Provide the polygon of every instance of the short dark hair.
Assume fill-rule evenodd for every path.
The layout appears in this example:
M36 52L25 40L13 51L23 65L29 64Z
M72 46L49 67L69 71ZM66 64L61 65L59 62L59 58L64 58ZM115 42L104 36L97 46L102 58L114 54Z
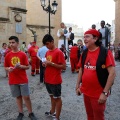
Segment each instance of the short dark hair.
M43 37L43 40L42 41L45 46L46 42L50 42L54 41L54 39L51 35L47 34Z
M76 42L75 44L74 42L73 46L77 46Z
M8 45L6 43L2 43L2 48L4 45Z
M92 24L92 28L94 28L95 30L96 26L95 24L94 24Z
M105 24L105 21L104 20L100 20L102 21L100 22Z
M24 42L22 42L22 44L27 44Z
M14 39L16 43L17 42L18 44L19 40L18 37L14 36L12 36L8 39L10 40Z
M102 36L101 31L100 33L99 31L100 35L98 39L95 43L96 46L101 46L102 44ZM96 37L94 34L93 37Z

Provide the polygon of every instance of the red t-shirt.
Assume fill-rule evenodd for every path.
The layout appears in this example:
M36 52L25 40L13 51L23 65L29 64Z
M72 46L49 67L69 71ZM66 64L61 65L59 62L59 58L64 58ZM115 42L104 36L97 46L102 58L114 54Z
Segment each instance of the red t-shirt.
M31 54L29 55L33 57L37 56L37 54L39 47L37 46L31 46L28 51L28 53Z
M72 46L70 52L70 58L74 58L77 59L78 57L78 47L76 46Z
M82 84L80 90L81 88L82 93L83 93L91 97L98 98L99 98L100 94L102 93L103 89L100 84L98 80L97 74L96 71L96 61L97 61L100 49L99 47L97 50L93 51L92 52L88 50L87 56L85 61L84 68L84 72L82 76ZM115 66L115 64L113 56L110 50L108 50L108 54L106 58L106 61L105 66L107 67L113 65L111 66ZM80 59L79 63L79 67L82 67L81 61L81 57Z
M62 83L61 70L62 69L58 69L52 66L47 66L45 70L45 82L51 84L61 84ZM60 49L56 48L55 49L51 51L52 50L47 51L46 56L46 58L47 60L52 62L56 64L65 64L65 61L64 56L61 50L60 52Z
M9 48L7 48L4 55L5 56L12 50Z
M28 60L28 59L25 53L21 51L15 53L13 52L9 52L5 57L5 61L4 66L7 67L15 67L16 64L19 63L22 65L29 65ZM26 71L22 69L15 68L12 72L9 72L9 83L10 85L15 84L23 84L28 83L28 79L26 73Z

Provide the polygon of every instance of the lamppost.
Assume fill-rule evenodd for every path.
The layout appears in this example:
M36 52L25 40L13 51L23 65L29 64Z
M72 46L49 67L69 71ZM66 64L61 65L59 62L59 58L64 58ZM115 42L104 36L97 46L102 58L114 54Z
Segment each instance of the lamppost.
M54 16L57 10L57 5L58 5L55 0L52 4L53 8L51 8L50 1L51 0L48 0L48 5L45 9L46 3L45 5L45 0L39 0L41 1L41 5L43 8L43 10L47 12L48 14L49 12L49 35L51 31L50 30L51 27L50 22L50 14L54 14Z
M107 27L109 31L108 40L108 46L106 46L110 49L111 36L111 26L108 22L105 26Z

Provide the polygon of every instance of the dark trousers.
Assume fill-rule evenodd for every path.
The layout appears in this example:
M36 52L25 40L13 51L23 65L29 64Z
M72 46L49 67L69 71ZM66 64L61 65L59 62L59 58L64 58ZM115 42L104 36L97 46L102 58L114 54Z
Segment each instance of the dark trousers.
M45 67L42 66L42 62L40 60L40 83L43 83L44 79L44 75Z
M73 42L74 41L70 40L68 41L68 45L72 45L73 47Z
M118 50L118 58L120 61L120 50Z

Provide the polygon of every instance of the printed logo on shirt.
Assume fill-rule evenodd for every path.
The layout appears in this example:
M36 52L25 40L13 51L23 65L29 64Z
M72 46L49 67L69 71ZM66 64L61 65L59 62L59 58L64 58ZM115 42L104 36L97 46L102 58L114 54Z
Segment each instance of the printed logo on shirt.
M35 52L38 52L38 49L34 49Z
M17 57L12 57L11 62L14 67L17 63L20 63L20 59Z
M96 70L96 66L92 66L89 60L88 59L88 63L87 61L86 64L84 66L85 69L94 70Z
M47 56L47 60L51 62L52 60L52 56L48 55L50 56Z
M105 64L103 64L102 67L104 70L106 68Z

